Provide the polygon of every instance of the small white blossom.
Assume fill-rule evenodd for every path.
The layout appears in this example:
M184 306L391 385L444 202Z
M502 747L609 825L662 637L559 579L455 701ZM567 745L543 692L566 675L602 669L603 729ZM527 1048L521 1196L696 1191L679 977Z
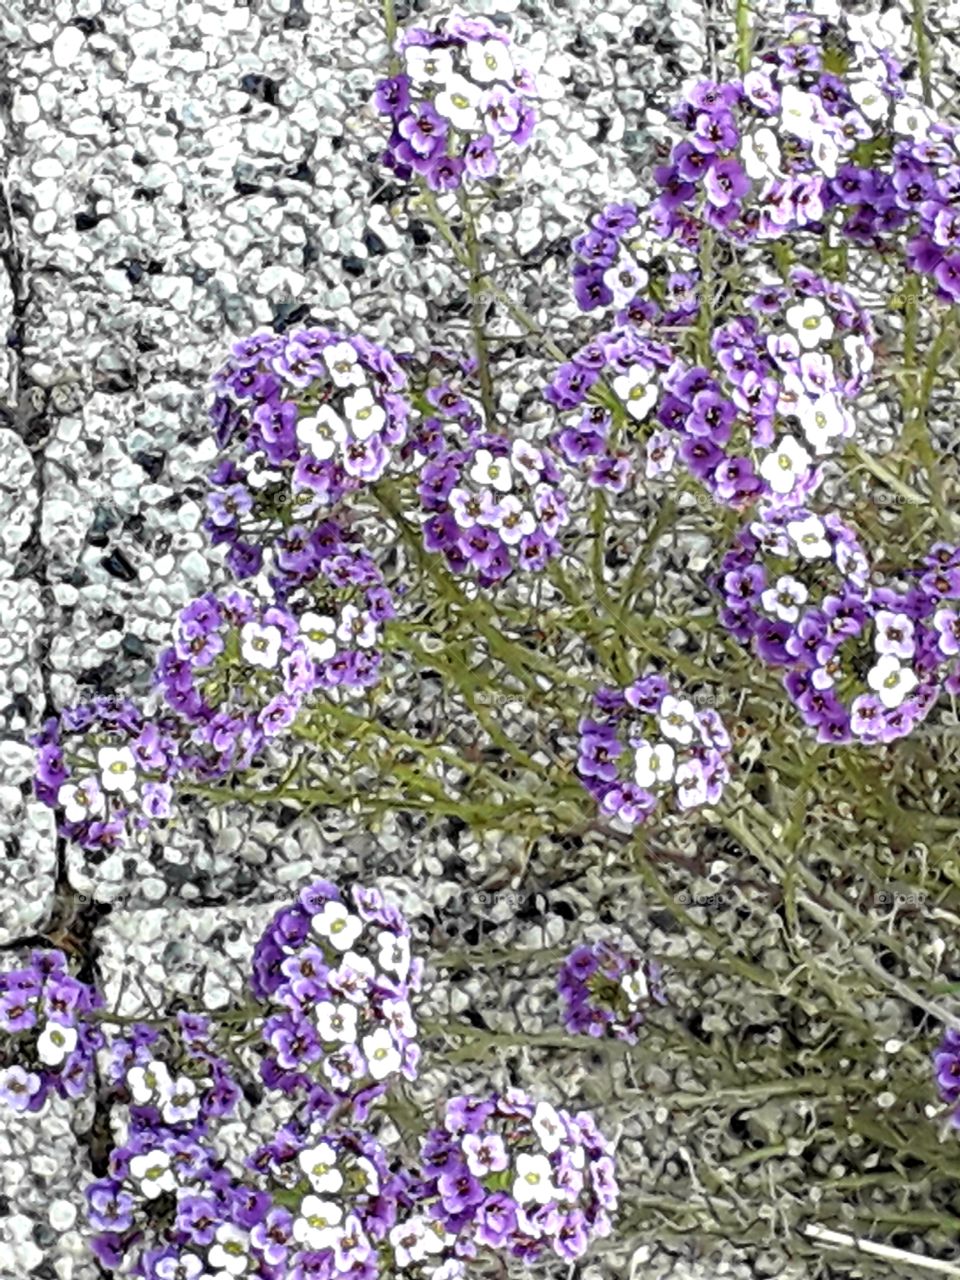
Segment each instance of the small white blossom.
M476 452L470 472L470 478L480 486L489 486L504 494L510 491L513 483L510 463L508 459L499 457L495 458L489 450L481 448Z
M635 419L640 420L646 417L649 411L657 399L658 391L655 371L646 369L641 364L633 364L628 373L620 375L613 379L613 390L625 404L630 415Z
M336 627L336 622L332 617L319 615L313 612L307 612L300 617L300 632L310 656L317 663L325 662L332 658L338 649L333 637Z
M331 458L337 450L347 439L347 428L342 420L328 404L318 408L314 415L298 419L296 430L298 441L319 461L325 461Z
M377 943L379 948L378 961L380 968L397 975L401 981L405 979L409 971L411 955L409 938L402 935L397 935L385 930L378 934Z
M744 136L741 149L741 162L748 177L755 180L762 181L780 174L781 153L776 134L768 127L764 126L757 129L755 133Z
M885 707L891 709L898 707L918 683L918 678L912 669L902 666L894 655L884 654L869 672L867 678L868 686L875 691Z
M97 759L103 789L110 792L117 791L128 793L136 787L136 760L130 748L114 748L105 746L99 749Z
M804 559L828 558L831 554L831 546L826 536L826 530L821 519L814 514L799 520L789 521L786 526L787 533L796 548Z
M282 641L282 633L278 627L250 621L242 626L240 634L241 654L250 665L269 670L276 668L280 653Z
M794 488L797 482L809 469L812 458L792 437L784 437L778 444L773 452L764 459L760 467L760 473L775 493L783 494L788 493Z
M348 604L342 608L340 623L336 632L337 638L346 643L355 645L360 648L371 648L376 642L378 634L377 622L366 611L362 611L354 605Z
M321 1040L327 1043L355 1043L357 1038L357 1028L358 1010L355 1006L347 1002L336 1004L330 1001L321 1001L315 1007L315 1017L318 1034Z
M895 103L893 115L893 132L918 142L927 140L935 120L933 113L923 105L913 100L908 99Z
M307 1195L303 1200L300 1207L300 1216L294 1221L293 1232L294 1239L306 1248L312 1250L321 1250L332 1249L341 1234L342 1210L335 1202L324 1200L315 1195Z
M455 74L450 77L444 89L436 95L434 106L438 114L449 120L456 128L469 132L477 126L481 91L476 85L462 76Z
M658 782L667 782L673 777L675 766L675 752L673 747L665 742L654 746L645 740L638 745L635 754L635 779L638 786L646 789Z
M626 997L630 1010L636 1010L649 997L649 990L645 975L641 969L634 973L623 976L620 980L620 988Z
M363 442L382 429L386 421L386 411L377 403L369 387L361 387L344 401L344 411L349 421L353 435Z
M513 467L527 483L532 485L539 482L543 463L543 455L541 451L523 440L515 440L511 449L511 463Z
M889 108L889 100L876 84L868 80L861 80L848 83L848 90L852 99L866 119L872 122L878 121L885 117Z
M126 1079L133 1101L139 1105L148 1105L169 1093L172 1081L166 1064L158 1060L153 1060L145 1066L133 1066L127 1072Z
M539 1139L544 1152L549 1155L556 1151L561 1144L563 1136L563 1130L560 1118L554 1107L542 1100L537 1106L531 1121L532 1128Z
M36 1049L39 1060L48 1066L59 1066L76 1045L78 1036L77 1028L48 1021L37 1040Z
M795 333L801 346L812 351L823 342L829 341L834 331L834 325L822 300L814 297L807 297L802 302L795 304L787 309L785 315L786 322Z
M246 1232L229 1223L222 1223L216 1230L215 1242L211 1247L209 1253L209 1262L211 1266L221 1269L229 1277L241 1276L246 1270L250 1261L249 1252L249 1238Z
M378 1029L364 1037L362 1043L362 1050L368 1064L369 1074L376 1080L381 1080L399 1070L401 1065L401 1056L395 1046L390 1032L385 1028Z
M692 702L687 699L679 699L672 695L668 695L663 698L658 717L658 722L661 733L682 745L688 745L693 741L696 724L695 711Z
M155 1199L164 1193L175 1190L177 1184L173 1171L170 1166L170 1157L167 1152L157 1149L131 1158L129 1168L131 1177L139 1186L141 1193L148 1199Z
M761 596L763 607L782 621L793 622L799 618L799 606L807 601L809 593L804 585L790 576L784 575L779 578L775 586L766 589Z
M809 143L821 133L821 127L817 119L817 102L812 94L802 91L794 85L787 84L783 88L781 94L781 125L782 131Z
M466 49L469 62L469 72L471 79L480 84L488 84L493 81L507 82L512 78L514 70L513 60L508 46L500 41L492 39L480 42L472 41L467 44Z
M556 1198L559 1193L552 1180L552 1169L547 1155L533 1155L522 1153L516 1157L516 1175L512 1190L513 1197L520 1204L530 1203L545 1204Z
M313 927L321 937L325 938L339 951L346 952L351 948L363 930L363 923L360 918L350 913L343 903L332 900L325 902L322 912L313 917Z
M646 270L642 268L627 254L621 253L619 260L605 270L603 276L604 283L611 292L613 305L619 307L627 305L636 294L648 284L649 276Z
M405 70L415 85L420 86L427 84L442 85L447 83L453 73L452 55L449 49L435 48L431 49L423 46L408 46L403 51Z
M848 435L852 424L849 413L841 406L836 396L830 393L826 393L815 398L806 397L799 400L795 411L808 442L818 454L829 452L831 439Z
M322 349L322 355L332 380L336 386L343 388L363 385L367 379L362 365L360 365L357 353L349 342L343 341Z
M497 520L485 522L497 529L504 543L511 546L519 544L525 536L532 534L536 528L536 518L514 494L508 494L499 503Z
M319 1193L338 1191L343 1184L343 1176L336 1166L336 1153L333 1147L327 1143L321 1143L316 1146L300 1152L298 1159L299 1165L309 1181L313 1190Z
M95 778L90 777L76 784L65 783L58 789L57 802L65 809L64 816L67 821L73 823L83 822L103 812L104 808L104 796Z

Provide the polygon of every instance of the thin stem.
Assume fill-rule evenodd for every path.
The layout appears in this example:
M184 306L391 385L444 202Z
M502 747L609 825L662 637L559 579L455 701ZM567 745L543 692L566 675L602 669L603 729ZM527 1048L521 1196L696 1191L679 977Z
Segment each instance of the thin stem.
M461 187L459 201L464 223L464 235L467 263L469 274L468 286L471 299L471 329L477 362L481 401L488 430L493 430L496 417L495 399L488 344L485 329L485 298L481 254L474 215L469 201Z
M912 26L924 103L929 107L933 105L930 48L925 22L925 8L926 0L911 0L912 14Z

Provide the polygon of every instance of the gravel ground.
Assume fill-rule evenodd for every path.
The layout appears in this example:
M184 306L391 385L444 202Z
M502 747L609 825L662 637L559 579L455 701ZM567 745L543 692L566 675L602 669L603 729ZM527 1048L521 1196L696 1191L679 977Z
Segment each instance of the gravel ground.
M392 208L376 158L380 125L365 104L386 49L370 7L351 0L143 0L15 0L0 12L0 143L6 154L0 233L0 487L0 825L6 856L0 876L0 943L25 938L79 916L95 932L108 998L130 1013L177 993L218 1008L269 914L310 876L375 875L407 912L437 961L462 938L505 947L560 947L600 933L611 894L644 943L688 959L698 947L658 917L636 886L610 890L599 842L577 850L581 876L571 888L529 893L529 910L487 909L464 892L511 859L507 845L442 833L418 841L415 827L388 816L376 833L353 830L348 814L281 825L240 810L191 815L167 840L94 863L81 850L58 848L50 813L30 799L31 735L46 714L93 693L143 689L151 661L183 602L227 577L201 532L203 475L215 450L205 427L205 381L231 337L264 325L331 320L407 352L443 333L452 279L437 245ZM528 258L516 281L529 308L551 318L557 338L576 317L562 289L566 265L548 251L601 198L628 195L649 162L662 110L684 78L702 73L723 48L724 23L697 0L645 5L618 0L473 0L472 11L504 13L540 68L549 96L536 150L525 159L523 207L500 215L494 229ZM57 1107L0 1131L0 1277L95 1277L75 1227L80 1187L90 1180L90 1108ZM626 1121L623 1155L663 1193L687 1187L691 1147L722 1162L744 1152L740 1137L680 1130L649 1089L685 1086L684 1063L663 1059L644 1078L611 1080ZM575 1273L585 1280L776 1276L804 1280L813 1273L780 1242L747 1254L706 1244L666 1249L653 1235ZM505 979L470 971L427 992L434 1016L481 1009L491 1029L544 1029L554 1015L550 984L519 969ZM718 977L696 997L710 1002L706 1031L777 1022L772 1003ZM589 1100L598 1088L590 1064L572 1062L562 1073L532 1050L518 1062L515 1082ZM756 911L743 925L743 948L777 966L776 938ZM560 852L543 848L531 863L531 884L548 880ZM873 1012L893 1036L903 1030L904 1012L893 1000ZM686 852L722 886L726 863L694 848ZM944 38L935 47L946 71L960 70L956 47ZM427 1076L416 1089L427 1100L443 1083ZM876 1274L851 1263L829 1275ZM447 11L432 3L415 6L427 18Z

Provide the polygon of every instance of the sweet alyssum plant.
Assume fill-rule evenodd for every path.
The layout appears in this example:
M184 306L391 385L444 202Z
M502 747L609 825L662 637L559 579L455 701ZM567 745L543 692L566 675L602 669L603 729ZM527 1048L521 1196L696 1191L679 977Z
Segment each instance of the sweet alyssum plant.
M478 209L495 201L518 152L535 137L536 81L501 28L463 15L390 35L392 64L372 100L390 130L384 162L446 242L471 296L471 340L456 353L397 357L363 336L320 327L237 340L213 380L212 429L221 454L209 478L207 531L238 585L194 599L178 616L146 703L100 698L49 720L38 740L37 794L57 811L62 835L89 851L114 848L175 823L183 801L346 807L370 820L399 809L533 840L597 827L642 856L647 832L709 820L760 860L776 840L751 742L751 708L777 706L787 747L774 743L769 766L795 784L789 827L796 852L806 785L827 760L854 796L877 795L875 760L948 706L960 680L960 547L928 410L960 297L960 135L906 91L899 64L854 17L791 12L778 39L751 61L748 24L741 22L739 75L696 84L678 106L653 190L599 209L573 240L572 295L595 327L565 353L496 281ZM249 992L226 1014L174 1014L161 1025L125 1025L50 951L0 980L1 1094L14 1111L38 1111L52 1092L74 1098L87 1087L97 1053L121 1115L108 1173L86 1192L93 1248L105 1268L154 1280L396 1276L456 1280L485 1252L524 1263L576 1259L615 1228L621 1200L611 1144L592 1119L520 1092L450 1097L426 1132L393 1134L398 1082L415 1079L422 1050L415 1011L423 971L406 922L374 887L313 884L276 916L254 951ZM577 947L556 974L571 1044L636 1040L649 1009L666 1002L661 969L612 929L610 939ZM651 604L656 546L692 495L713 525L710 603L679 617ZM552 363L539 430L499 407L497 362L486 321L491 302ZM419 667L440 677L464 724L431 741L397 723L390 698ZM275 1138L243 1159L217 1142L251 1075L287 1107ZM878 342L877 309L857 294L866 272L900 299L900 349ZM875 512L857 520L863 475L902 500L895 548ZM529 701L540 727L525 738L499 713L491 689ZM950 1035L935 1058L941 1096L954 1104L957 1055ZM643 540L620 537L649 493L660 507ZM898 413L883 455L869 411L881 398ZM736 723L709 705L724 687L740 700ZM701 661L675 639L678 627L704 638ZM336 767L348 742L362 788Z

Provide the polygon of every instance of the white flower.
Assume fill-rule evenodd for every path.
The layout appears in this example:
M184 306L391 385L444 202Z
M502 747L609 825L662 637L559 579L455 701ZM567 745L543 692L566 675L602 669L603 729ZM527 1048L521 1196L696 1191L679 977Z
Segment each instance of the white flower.
M347 968L358 974L371 978L375 977L376 971L372 962L368 959L351 950L344 955L341 966L343 968Z
M427 1252L425 1220L419 1216L414 1216L404 1222L396 1224L390 1231L389 1240L395 1256L397 1267L406 1268L412 1264L423 1260Z
M537 1106L531 1121L532 1128L537 1135L544 1151L548 1156L556 1151L561 1143L563 1135L563 1128L559 1117L554 1107L542 1100Z
M453 74L448 81L445 88L437 94L434 103L435 110L457 128L468 132L474 129L478 122L478 110L482 94L479 88L461 75Z
M467 45L466 50L469 61L469 74L475 82L486 85L492 81L510 81L514 71L513 59L508 47L501 41L491 39L481 42L470 41Z
M848 90L854 102L866 119L875 122L883 118L887 113L889 106L889 100L876 84L868 80L848 82Z
M638 786L648 788L658 781L663 782L669 781L673 776L675 767L675 751L669 744L661 743L655 747L644 740L637 748L635 754L635 779Z
M521 1153L516 1157L516 1176L512 1190L513 1197L520 1204L532 1202L539 1204L545 1204L556 1198L558 1192L552 1181L552 1169L547 1156Z
M784 575L779 578L775 586L766 589L761 596L763 607L778 618L787 622L796 621L799 616L799 606L807 601L809 593L804 585L790 576Z
M658 717L658 723L662 733L682 745L689 745L693 740L696 721L693 703L687 699L679 699L672 695L668 695L663 698Z
M385 1028L380 1028L363 1038L362 1045L363 1053L367 1060L369 1073L375 1080L381 1080L399 1070L401 1063L401 1056L395 1046L390 1032Z
M335 1202L320 1199L317 1195L307 1195L302 1202L300 1208L300 1216L294 1221L293 1232L294 1239L300 1244L311 1250L323 1250L332 1249L341 1235L340 1224L342 1220L342 1210Z
M321 1143L316 1146L300 1152L298 1159L301 1168L316 1192L337 1192L343 1184L343 1177L336 1165L336 1153L333 1147L327 1143Z
M840 154L840 148L832 135L825 130L820 135L815 137L812 143L812 155L821 173L828 178L832 178L836 176L838 162Z
M210 1249L208 1259L211 1266L222 1269L229 1277L241 1276L246 1270L249 1260L248 1252L249 1246L249 1238L247 1234L232 1224L224 1223L216 1229L216 1241Z
M511 464L528 484L534 485L539 482L543 463L543 455L541 451L523 440L514 440L511 450Z
M831 553L831 546L826 537L825 527L819 517L811 515L803 519L790 521L785 525L788 535L801 555L805 559L828 558Z
M136 760L130 748L113 748L104 746L98 750L97 761L101 776L101 784L105 791L115 791L130 792L136 786Z
M360 1155L356 1159L357 1168L365 1175L363 1190L372 1195L378 1194L380 1187L379 1175L375 1165L369 1158Z
M349 342L343 341L322 349L322 355L335 385L342 388L362 385L366 380L365 370L359 363L357 352Z
M379 947L378 962L380 968L396 974L401 980L405 979L410 967L410 942L406 936L394 934L388 931L383 931L378 934L377 943Z
M775 133L769 127L760 127L755 133L744 136L741 149L741 163L749 178L756 180L764 180L779 174L781 157L779 144Z
M854 373L867 374L872 370L874 363L874 353L872 348L862 335L851 334L843 338L842 345L847 358Z
M327 661L336 654L337 646L333 636L336 626L335 620L328 616L323 616L313 612L307 612L300 617L300 632L311 658L318 663Z
M832 337L834 330L833 321L827 313L823 302L820 298L808 297L788 308L785 315L786 322L795 333L802 347L812 350Z
M772 452L761 462L760 473L775 493L786 494L793 489L799 477L806 473L812 460L810 455L791 437L784 437Z
M344 400L344 411L349 421L354 436L359 440L364 441L381 429L386 421L386 412L375 400L369 387L362 387Z
M408 46L403 51L406 73L418 87L428 83L445 85L453 73L452 55L450 50L440 48L432 49L421 46Z
M408 1001L397 998L385 1000L383 1006L388 1025L400 1036L411 1040L416 1035L416 1024L413 1018L411 1007Z
M806 397L799 400L795 411L808 442L819 455L828 452L830 448L829 441L835 437L841 437L849 434L851 423L850 415L840 404L836 396L830 393L826 393L815 398Z
M283 479L283 473L277 470L267 469L260 469L258 456L248 455L239 464L240 468L246 473L246 482L251 488L258 490Z
M619 398L625 402L628 411L632 417L638 420L644 419L657 398L658 391L655 379L655 371L646 369L641 364L633 364L628 372L613 379L613 389Z
M268 625L264 626L250 620L242 626L240 634L241 654L250 665L269 670L276 668L281 648L282 634L278 627Z
M619 259L604 271L603 280L612 295L612 304L618 307L623 306L630 302L639 291L647 285L649 278L647 271L639 266L628 254L621 253Z
M916 101L908 99L895 103L893 115L893 130L897 135L908 137L917 142L928 140L934 117L930 110Z
M870 688L876 692L884 706L889 709L898 707L918 683L918 679L912 669L902 666L894 655L884 654L868 673L867 682Z
M313 928L323 937L327 939L338 951L347 952L363 931L363 924L359 917L352 915L342 902L331 900L325 903L322 912L313 917Z
M102 812L104 808L104 798L95 778L91 777L76 784L62 784L58 791L57 801L65 810L64 816L67 822L80 823Z
M77 1028L48 1021L37 1040L36 1049L39 1058L46 1066L56 1066L62 1063L66 1057L76 1046L78 1035Z
M649 990L645 976L642 969L632 974L627 974L620 979L620 987L627 999L628 1005L631 1010L635 1010L648 998Z
M498 508L498 519L495 523L487 522L497 529L503 541L508 545L516 545L526 536L534 532L536 528L536 520L534 516L514 494L508 494L501 501Z
M783 88L781 94L781 126L784 132L808 142L812 141L822 130L816 119L817 104L813 95L802 91L795 86L787 84Z
M376 643L378 632L377 622L366 612L351 604L347 604L342 609L340 623L336 632L337 638L344 642L362 648L369 648Z
M355 1006L347 1002L336 1004L330 1001L320 1001L315 1008L315 1017L317 1029L320 1039L326 1043L336 1042L352 1044L356 1042L358 1010Z
M200 1101L194 1081L184 1075L170 1082L169 1089L165 1091L160 1109L162 1117L167 1124L175 1124L196 1119L200 1109Z
M153 1101L168 1094L172 1083L166 1064L158 1060L152 1060L146 1067L136 1066L129 1068L126 1079L134 1102L140 1105L148 1105Z
M319 461L325 461L332 457L339 445L343 444L347 438L347 429L342 420L328 404L319 407L313 416L301 418L297 421L296 432L299 442Z
M470 472L470 477L477 485L490 486L502 493L508 493L512 487L512 476L510 462L505 458L495 458L489 450L481 448L477 450Z
M158 1149L131 1158L129 1168L132 1179L137 1182L143 1195L148 1199L155 1199L165 1192L175 1190L177 1183L170 1165L170 1157L165 1151Z

